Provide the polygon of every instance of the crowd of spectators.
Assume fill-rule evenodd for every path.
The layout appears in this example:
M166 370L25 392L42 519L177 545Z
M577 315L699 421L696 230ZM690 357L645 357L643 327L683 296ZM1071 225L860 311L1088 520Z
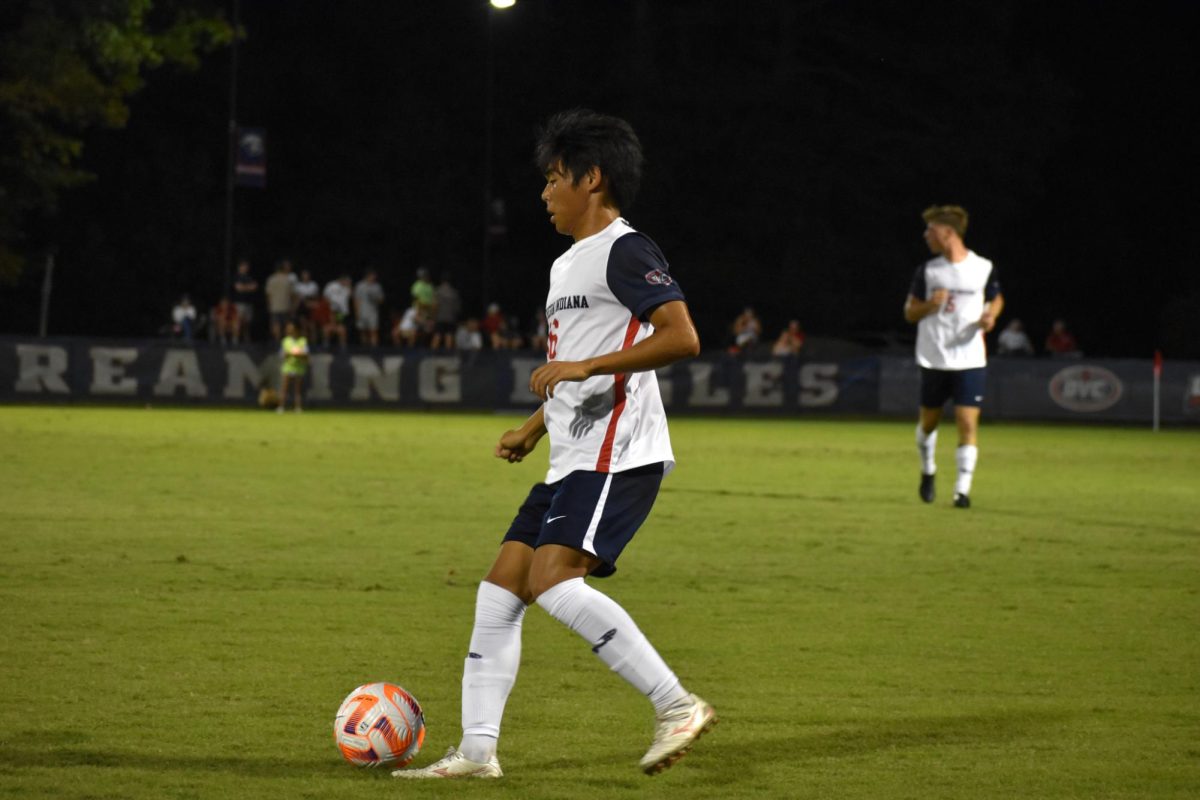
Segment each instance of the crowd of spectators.
M787 357L801 355L806 341L806 333L799 319L790 319L775 338L763 339L764 325L752 307L745 307L729 326L724 347L729 354L737 356L741 355ZM1006 357L1033 357L1039 355L1020 319L1011 319L996 336L993 346L995 355ZM1065 320L1055 319L1043 343L1042 355L1054 358L1077 358L1083 355Z
M183 294L163 332L174 338L192 342L206 333L208 341L225 346L247 343L264 334L277 345L285 335L289 322L314 348L346 350L351 345L362 347L426 348L434 350L545 350L547 329L544 312L540 309L523 322L519 316L505 313L497 302L490 303L482 315L464 315L464 304L450 274L443 273L435 287L428 267L418 268L407 295L390 305L377 271L368 268L356 282L350 274L341 274L322 285L308 268L296 271L290 259L279 259L270 275L260 282L247 259L238 262L230 296L223 296L204 314ZM265 312L265 324L254 325L259 312Z
M251 342L257 310L265 309L270 339L280 343L288 322L294 322L301 333L317 348L377 347L383 342L395 348L427 348L433 350L546 350L547 320L541 308L523 322L519 316L506 313L498 302L490 302L481 316L464 315L464 304L450 274L444 272L435 286L428 267L419 268L403 302L389 306L377 272L368 268L356 283L349 274L340 274L322 286L308 268L296 273L290 260L280 258L270 276L260 283L247 260L239 262L232 286L232 296L222 296L207 314L200 313L185 294L172 310L168 329L171 336L191 342L205 329L210 341L224 345ZM799 319L792 319L773 337L764 337L764 325L753 307L746 305L729 326L725 349L732 355L799 356L803 351L807 335ZM995 355L1003 357L1032 357L1039 354L1021 320L1013 318L994 338ZM1042 355L1058 358L1081 357L1079 346L1064 320L1054 320L1043 344Z

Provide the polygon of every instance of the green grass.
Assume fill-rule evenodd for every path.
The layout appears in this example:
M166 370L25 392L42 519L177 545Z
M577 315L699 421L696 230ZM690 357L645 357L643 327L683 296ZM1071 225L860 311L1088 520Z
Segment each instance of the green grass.
M500 754L507 776L497 783L411 785L341 763L330 734L333 714L344 695L361 681L392 679L412 690L426 707L429 729L422 764L458 740L459 682L477 584L525 490L542 475L544 455L513 467L489 456L497 435L517 419L490 415L355 414L5 407L0 419L0 798L356 798L365 796L519 798L1191 798L1200 790L1200 439L1196 431L987 425L983 428L973 510L951 509L952 432L943 437L941 498L931 507L917 500L913 423L675 419L672 431L680 467L666 482L653 515L602 588L623 603L685 681L717 706L723 722L678 767L651 779L635 766L653 731L650 706L539 608L527 615L522 670L506 716Z

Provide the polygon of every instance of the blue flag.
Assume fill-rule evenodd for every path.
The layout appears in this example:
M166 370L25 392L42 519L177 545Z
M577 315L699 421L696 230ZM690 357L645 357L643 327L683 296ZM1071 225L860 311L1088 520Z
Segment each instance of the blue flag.
M266 131L262 128L239 128L236 133L235 181L237 185L261 188L266 187Z

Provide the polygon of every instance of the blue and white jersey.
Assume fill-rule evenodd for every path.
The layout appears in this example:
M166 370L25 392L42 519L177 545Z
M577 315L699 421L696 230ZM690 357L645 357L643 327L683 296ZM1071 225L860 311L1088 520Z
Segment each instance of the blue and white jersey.
M620 218L601 231L576 243L553 263L546 306L548 329L547 360L579 361L632 347L654 332L647 318L661 303L685 299L657 245ZM549 468L545 483L554 483L574 471L620 472L661 461L668 472L674 464L666 417L654 371L627 374L598 375L581 382L560 382L544 407L544 419L551 439Z
M985 305L1001 292L992 262L968 250L967 258L955 264L942 256L932 259L917 269L909 293L920 300L928 300L935 290L940 288L948 290L948 298L940 309L919 321L916 345L916 361L922 367L943 370L964 370L986 366L987 360L983 330L979 323Z

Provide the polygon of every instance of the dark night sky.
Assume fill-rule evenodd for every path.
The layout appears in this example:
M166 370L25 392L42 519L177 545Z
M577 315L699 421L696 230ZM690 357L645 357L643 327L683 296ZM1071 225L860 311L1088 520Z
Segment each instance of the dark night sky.
M744 304L757 307L772 334L793 315L815 335L912 334L899 314L914 267L925 258L919 211L931 203L959 202L973 213L967 244L997 262L1011 314L1023 319L1038 343L1054 316L1066 317L1089 354L1146 357L1157 346L1172 356L1200 357L1192 322L1200 316L1200 279L1189 263L1195 212L1190 107L1194 106L1198 4L1190 2L937 3L520 0L510 12L494 12L495 193L507 200L509 235L494 246L490 298L525 318L542 302L549 262L569 244L547 224L530 155L534 127L548 113L578 104L628 117L642 137L648 160L643 192L625 216L660 243L685 290L708 347L723 344L724 329ZM489 13L482 0L417 3L241 0L247 39L240 48L239 121L268 130L269 187L237 190L236 247L264 278L273 259L287 254L322 280L376 265L392 300L403 299L419 264L452 270L470 305L481 305L485 60ZM89 135L84 160L99 180L70 196L44 231L58 247L52 334L153 335L181 291L210 304L222 291L228 52L222 50L194 73L161 69L133 101L129 128ZM18 287L0 290L4 332L34 332L41 268L34 266Z

